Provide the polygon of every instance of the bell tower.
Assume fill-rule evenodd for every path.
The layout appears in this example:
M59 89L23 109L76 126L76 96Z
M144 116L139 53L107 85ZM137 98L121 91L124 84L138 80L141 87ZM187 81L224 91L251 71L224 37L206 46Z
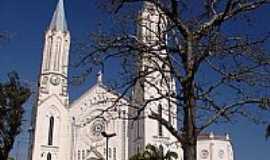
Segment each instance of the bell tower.
M70 36L66 21L63 0L59 0L59 1L55 10L50 24L45 34L45 37L43 51L43 56L39 80L37 102L33 109L34 111L32 122L33 131L31 133L32 141L30 147L30 160L70 160L71 158L71 125L68 112L69 107L68 86L68 65L70 41Z
M57 95L60 100L66 105L68 104L67 82L68 70L69 49L70 45L70 35L67 26L65 15L63 0L59 0L59 2L55 11L49 27L45 35L45 43L43 53L43 59L40 78L40 83L39 102L41 102L49 96L53 95Z
M167 17L163 14L161 10L153 4L149 2L144 2L143 10L139 13L138 21L137 36L139 41L144 45L145 51L140 54L137 59L137 73L141 78L137 82L133 90L132 100L135 105L139 105L137 111L134 109L130 109L131 115L135 115L138 114L138 118L134 123L130 124L131 131L130 132L130 142L129 144L130 156L142 151L148 143L159 147L163 147L164 151L168 150L174 150L175 146L168 145L176 141L169 131L156 120L149 118L149 115L154 112L164 119L168 121L175 129L177 125L176 120L176 105L170 101L171 99L171 95L175 93L176 89L174 80L170 73L170 68L167 61L167 52L163 46L167 44L166 37ZM140 107L145 107L142 111Z

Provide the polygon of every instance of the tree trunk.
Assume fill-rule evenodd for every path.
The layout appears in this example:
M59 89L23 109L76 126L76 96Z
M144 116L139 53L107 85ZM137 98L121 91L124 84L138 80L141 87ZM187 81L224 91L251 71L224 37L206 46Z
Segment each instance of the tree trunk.
M8 160L10 150L11 150L13 145L10 145L14 143L14 140L10 140L11 143L7 142L7 141L6 139L3 145L4 146L0 148L1 149L0 154L0 160Z
M187 38L187 43L186 56L184 59L185 68L186 74L186 80L182 82L182 86L183 88L182 90L184 98L184 118L183 125L185 142L181 145L183 145L184 156L184 160L197 160L197 155L196 150L197 145L196 116L196 102L195 98L194 75L196 69L195 67L193 55L193 37L191 33Z
M184 160L197 160L196 157L197 141L196 122L196 108L194 94L194 87L192 81L190 81L190 82L184 85L184 94L185 98L184 103L185 103L184 114L184 119L183 123L184 131L184 136L185 142L181 145L183 145L184 156Z
M5 151L1 151L0 156L0 160L7 160L8 158L8 153Z
M196 112L194 103L193 88L194 87L190 87L190 90L186 92L186 107L184 110L184 124L183 122L184 130L184 136L185 142L181 145L183 145L184 156L184 160L197 160L196 157L197 141L196 122L195 116Z
M197 149L196 141L196 139L194 143L193 141L192 144L184 144L183 147L184 156L184 160L197 160L196 147Z

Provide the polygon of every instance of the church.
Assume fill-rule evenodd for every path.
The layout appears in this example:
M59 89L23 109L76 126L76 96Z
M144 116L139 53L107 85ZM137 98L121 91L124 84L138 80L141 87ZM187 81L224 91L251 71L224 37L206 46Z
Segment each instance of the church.
M143 111L141 117L136 120L130 120L128 116L137 113L136 109L129 107L131 102L128 98L121 96L121 94L111 89L103 83L101 72L97 74L96 83L75 101L69 102L68 85L68 72L70 41L71 37L67 25L63 0L59 0L50 24L45 34L42 60L38 88L38 94L33 114L32 121L31 143L29 149L29 160L123 160L127 160L133 155L143 150L147 144L151 144L163 149L177 152L179 160L183 160L183 153L181 146L165 127L153 119L148 118L149 111L155 111L170 122L173 127L177 128L177 106L168 104L171 103L162 99L157 102L150 103L150 106ZM197 145L197 160L233 160L233 150L231 140L228 135L222 136L218 136L213 133L199 135ZM145 84L143 89L141 85L135 85L133 90L132 97L135 102L141 104L143 100L155 97L157 93L153 87ZM141 20L144 25L151 27L156 27L152 22L158 21L160 17L150 12L155 12L153 7L149 4L145 3L140 13L141 17L150 17L151 21ZM160 89L164 91L176 92L176 87L173 79L170 75L166 75L170 82L169 86L159 85ZM144 27L138 28L138 38L145 37L146 32ZM145 70L144 64L148 63L147 59L143 59L139 62L138 70ZM160 81L160 73L153 73L151 81ZM143 41L147 43L148 39L144 38Z

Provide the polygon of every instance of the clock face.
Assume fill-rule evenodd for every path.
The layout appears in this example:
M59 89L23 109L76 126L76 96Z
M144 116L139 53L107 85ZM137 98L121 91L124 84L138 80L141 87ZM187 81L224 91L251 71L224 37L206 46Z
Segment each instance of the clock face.
M59 85L61 80L58 76L54 75L52 76L51 76L50 80L51 84L55 85Z

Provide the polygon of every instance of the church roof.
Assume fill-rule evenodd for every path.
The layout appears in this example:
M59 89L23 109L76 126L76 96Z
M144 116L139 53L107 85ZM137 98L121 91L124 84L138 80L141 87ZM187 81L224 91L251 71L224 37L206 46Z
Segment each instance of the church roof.
M51 23L50 22L49 30L64 31L68 31L68 30L65 14L64 4L63 0L59 0L58 4L54 12L54 13Z
M115 96L120 97L122 97L120 98L128 103L130 102L130 98L122 95L115 90L114 90L107 86L102 83L98 82L97 83L86 91L77 99L76 99L72 102L71 102L69 106L72 108L74 108L72 107L77 105L75 104L79 104L77 103L81 102L81 100L88 96L92 94L92 91L99 87L103 89L107 92L110 93Z

